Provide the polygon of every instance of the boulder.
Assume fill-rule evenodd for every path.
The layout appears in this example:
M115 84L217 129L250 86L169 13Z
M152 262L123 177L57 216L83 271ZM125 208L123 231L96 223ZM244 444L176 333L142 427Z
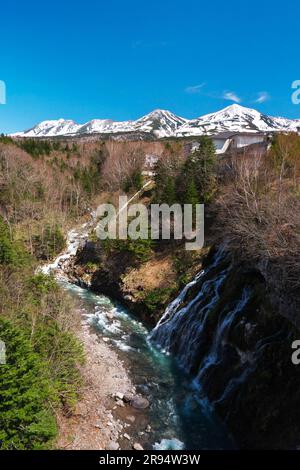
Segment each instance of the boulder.
M146 398L138 396L136 396L131 399L130 404L133 408L140 409L145 409L149 407L150 403Z
M126 403L130 403L131 401L134 397L133 395L132 395L127 394L123 395L123 401Z
M124 407L125 405L123 401L119 400L116 401L117 406Z
M110 441L106 447L106 450L117 450L119 449L119 445L118 443L114 441Z
M125 399L124 398L124 394L120 392L116 392L114 395L116 401L121 400Z
M125 419L131 423L134 423L135 421L135 416L131 415L127 415Z
M142 446L138 443L134 443L133 445L133 449L139 451L140 451L144 450Z

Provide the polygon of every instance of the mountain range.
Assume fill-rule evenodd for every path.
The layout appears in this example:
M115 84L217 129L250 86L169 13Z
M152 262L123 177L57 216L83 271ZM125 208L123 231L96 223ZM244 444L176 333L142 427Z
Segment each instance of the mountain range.
M300 119L293 120L280 117L272 117L261 113L253 109L247 108L237 104L233 104L219 111L201 116L198 118L189 120L175 115L169 111L157 109L142 117L136 120L128 121L114 121L107 119L95 119L83 124L78 124L71 120L66 120L62 119L43 121L32 128L25 131L12 134L12 136L23 137L45 137L68 136L80 136L98 134L128 135L137 133L152 136L157 138L172 137L198 136L203 134L214 135L226 132L238 133L243 132L249 132L253 133L262 132L300 132Z

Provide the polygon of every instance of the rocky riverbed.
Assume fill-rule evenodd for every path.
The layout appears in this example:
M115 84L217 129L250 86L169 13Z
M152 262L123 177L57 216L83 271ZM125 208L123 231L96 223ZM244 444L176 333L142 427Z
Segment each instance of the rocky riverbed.
M142 449L141 441L144 434L150 432L146 411L149 405L148 400L137 393L123 362L105 340L106 338L101 339L86 322L82 322L81 328L78 332L78 336L84 346L86 357L86 362L82 369L84 384L80 398L75 409L70 415L58 415L59 433L59 438L57 442L57 448L73 450L92 449L106 449L110 450L123 449Z

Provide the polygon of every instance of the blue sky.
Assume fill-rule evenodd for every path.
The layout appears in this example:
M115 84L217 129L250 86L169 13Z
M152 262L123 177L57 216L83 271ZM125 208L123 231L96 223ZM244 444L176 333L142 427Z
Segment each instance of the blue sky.
M300 107L291 103L291 83L300 78L299 1L291 1L284 4L267 0L202 1L154 0L150 2L109 0L91 0L84 2L65 0L47 2L13 1L1 4L0 51L1 49L0 80L5 81L7 89L7 105L0 105L0 132L11 132L28 128L42 120L64 118L82 123L94 118L110 118L116 120L135 119L155 108L168 109L187 118L191 118L220 109L236 101L269 114L300 118Z

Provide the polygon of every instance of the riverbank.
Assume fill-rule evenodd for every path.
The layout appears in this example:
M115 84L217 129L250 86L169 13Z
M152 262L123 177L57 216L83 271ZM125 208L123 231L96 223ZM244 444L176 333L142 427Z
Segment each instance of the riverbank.
M119 440L124 438L124 431L132 425L123 421L119 417L118 408L123 408L123 401L114 399L118 394L131 395L136 392L123 363L109 345L98 337L92 329L86 322L82 321L78 334L78 338L83 344L86 357L86 363L81 369L84 384L80 398L73 413L69 415L59 414L57 418L59 430L59 437L56 444L56 448L68 450L100 449L115 449Z

